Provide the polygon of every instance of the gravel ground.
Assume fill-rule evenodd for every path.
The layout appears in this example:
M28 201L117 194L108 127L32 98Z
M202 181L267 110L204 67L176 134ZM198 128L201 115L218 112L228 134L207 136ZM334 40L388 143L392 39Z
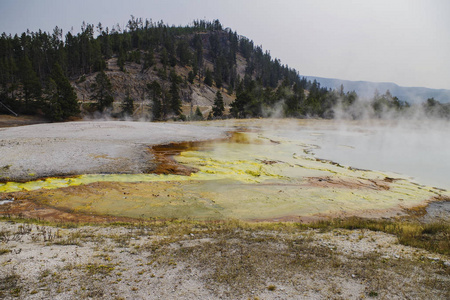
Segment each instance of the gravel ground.
M83 227L68 229L40 225L0 222L0 298L10 299L227 299L447 299L450 295L450 263L448 257L397 244L397 237L379 232L337 229L326 232L311 229L305 230L279 231L228 227L206 228L186 227L179 224L166 227L151 226L121 227Z
M77 122L42 124L9 128L0 128L0 180L20 180L24 181L44 177L62 175L73 175L95 173L143 173L154 167L152 154L148 150L148 145L163 144L173 142L205 140L223 137L226 133L225 128L208 127L171 123L129 122L122 121L85 121Z

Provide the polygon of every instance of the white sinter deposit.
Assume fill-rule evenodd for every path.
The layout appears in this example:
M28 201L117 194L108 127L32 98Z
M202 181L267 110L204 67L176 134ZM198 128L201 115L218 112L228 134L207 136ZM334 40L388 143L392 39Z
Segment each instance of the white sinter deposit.
M42 177L60 175L73 175L91 173L141 173L153 168L153 156L147 149L151 145L175 142L204 140L224 137L227 133L225 128L198 126L186 124L114 121L85 121L77 122L42 124L9 128L0 128L0 180L28 180Z

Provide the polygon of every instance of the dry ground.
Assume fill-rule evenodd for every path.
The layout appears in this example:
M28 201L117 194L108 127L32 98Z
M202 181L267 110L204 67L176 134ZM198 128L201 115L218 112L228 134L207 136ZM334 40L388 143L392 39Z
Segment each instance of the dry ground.
M248 223L233 221L214 223L182 222L171 221L129 225L89 226L67 228L29 223L18 223L3 220L0 224L0 264L1 268L0 297L7 299L19 298L36 299L269 299L444 299L450 298L450 257L398 244L397 237L385 233L363 230L331 229L327 230L313 229L298 224Z

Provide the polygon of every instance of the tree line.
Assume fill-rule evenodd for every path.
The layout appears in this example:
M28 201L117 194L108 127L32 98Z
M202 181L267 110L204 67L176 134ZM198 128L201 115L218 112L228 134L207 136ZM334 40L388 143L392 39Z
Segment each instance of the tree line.
M146 92L152 103L149 110L154 120L165 120L169 118L186 119L182 112L182 104L191 101L189 94L190 86L198 83L212 87L217 91L209 119L228 117L240 118L277 116L282 117L313 117L334 118L336 106L353 107L360 102L355 92L347 92L327 89L315 81L311 82L300 76L296 70L284 65L250 40L223 26L218 20L211 21L197 20L186 26L170 26L163 23L131 16L125 28L116 25L111 28L105 27L100 23L96 25L83 23L80 32L76 34L69 32L64 35L61 29L57 27L51 32L26 32L13 36L3 33L0 38L0 102L18 112L29 114L43 114L53 121L67 120L80 114L80 105L70 82L82 83L89 74L96 74L91 97L94 102L88 110L102 112L110 110L115 102L112 84L108 75L107 61L116 58L118 68L125 73L127 64L134 63L140 65L140 72L154 72L159 79L146 83ZM376 117L380 117L385 108L403 110L410 106L389 94L375 95L371 104ZM441 117L449 116L449 107L431 98L427 103L430 111L438 111ZM128 91L120 106L122 113L132 115L134 108L134 100ZM234 98L227 117L222 93L227 93ZM176 73L177 67L189 70L187 78ZM204 119L198 108L192 118ZM238 55L243 58L244 62L238 62Z

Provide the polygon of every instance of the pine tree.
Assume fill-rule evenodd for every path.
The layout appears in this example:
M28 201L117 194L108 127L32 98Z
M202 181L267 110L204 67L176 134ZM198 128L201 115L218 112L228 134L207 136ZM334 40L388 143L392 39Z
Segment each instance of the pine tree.
M202 120L204 119L203 115L198 106L197 106L194 117L194 120Z
M182 104L179 91L179 84L182 80L180 76L177 75L174 69L172 69L169 76L171 81L171 86L169 91L170 97L170 109L173 114L177 116L181 116L182 112L181 108Z
M212 74L212 72L208 69L206 69L204 83L209 86L211 87L213 83Z
M192 55L189 49L189 45L186 41L182 40L178 43L177 50L177 54L179 58L180 62L181 65L184 66L190 64L190 62Z
M169 61L167 49L166 51L166 48L163 48L160 55L160 61L162 64L164 69L166 69L167 66Z
M124 66L125 64L126 57L124 52L122 51L123 50L119 51L118 59L117 60L117 64L122 72L126 71L125 70Z
M152 109L151 108L153 119L154 120L158 121L163 119L163 110L162 103L160 98L157 98L153 100Z
M195 76L193 71L189 71L188 75L188 79L189 83L193 84L194 82Z
M147 84L147 88L150 92L150 93L152 100L151 111L153 118L153 120L162 120L163 118L163 108L161 100L162 96L162 89L159 83L155 80L151 84Z
M58 90L56 82L51 78L49 78L47 85L46 92L45 94L47 95L45 99L46 100L45 111L46 116L52 121L62 121L63 119L63 114L60 102L58 96Z
M20 65L20 75L23 86L24 95L25 101L25 110L31 109L30 104L30 100L35 100L40 101L42 93L42 88L38 77L32 68L32 66L28 56L25 56Z
M52 71L51 82L53 86L51 90L52 95L50 95L51 107L48 117L54 121L61 121L66 120L71 117L76 116L80 113L79 105L78 103L76 94L68 79L64 74L59 64L55 64Z
M193 41L195 52L195 58L196 64L195 62L194 67L202 67L203 65L203 46L202 39L200 35L196 34L193 39Z
M121 104L122 114L126 116L132 116L134 111L134 99L130 96L130 92L129 89L127 89L126 96Z
M169 93L170 93L170 108L172 113L177 116L180 116L182 111L181 110L182 102L181 104L181 99L179 95L179 90L178 85L176 81L172 81L172 82Z
M111 107L114 101L112 94L112 85L108 77L104 71L100 71L97 75L95 79L94 88L94 94L92 98L97 101L96 106L97 110L102 111Z
M149 51L144 54L144 63L142 68L142 72L143 71L149 68L154 65L154 58L153 49L150 49Z
M220 91L217 91L213 106L212 109L214 118L215 117L222 117L223 115L224 109L225 111L223 97Z

